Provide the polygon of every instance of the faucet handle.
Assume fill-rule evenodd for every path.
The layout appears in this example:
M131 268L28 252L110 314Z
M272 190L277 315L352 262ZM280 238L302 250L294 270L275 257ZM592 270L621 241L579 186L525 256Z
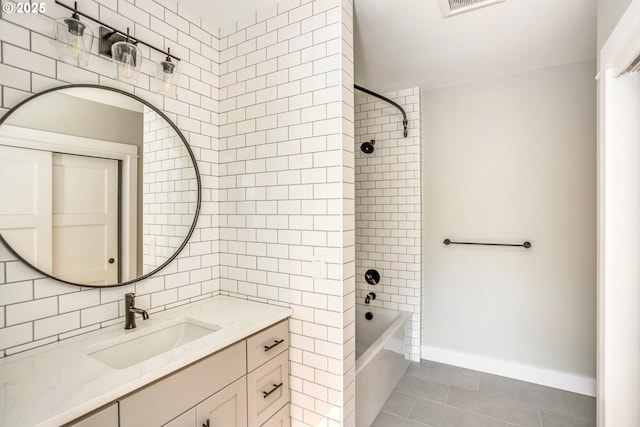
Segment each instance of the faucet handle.
M374 269L370 269L368 270L367 270L364 276L365 277L365 281L370 285L377 285L380 281L380 275L378 271Z

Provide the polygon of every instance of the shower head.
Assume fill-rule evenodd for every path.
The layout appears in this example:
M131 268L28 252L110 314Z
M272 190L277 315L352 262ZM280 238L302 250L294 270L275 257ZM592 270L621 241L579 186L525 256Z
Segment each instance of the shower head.
M374 150L375 140L373 139L368 142L365 142L361 144L361 151L366 154L370 154L373 153Z

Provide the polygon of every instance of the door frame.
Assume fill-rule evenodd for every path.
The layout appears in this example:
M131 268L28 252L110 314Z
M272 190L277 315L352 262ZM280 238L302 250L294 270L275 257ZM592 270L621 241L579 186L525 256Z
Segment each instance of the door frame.
M120 195L121 211L119 228L121 276L127 281L137 277L137 204L138 150L137 146L109 141L63 134L26 128L4 124L0 134L0 144L20 148L94 157L108 158L121 161L121 172Z
M627 196L634 201L640 184L631 180L625 181L618 172L618 168L629 168L629 163L624 161L619 144L621 140L619 131L625 120L615 113L617 109L625 107L617 96L621 83L618 79L634 59L640 55L640 0L634 0L630 4L600 52L598 76L598 190L597 313L597 329L598 333L597 348L597 403L599 427L612 427L640 420L640 415L634 405L613 406L626 399L634 399L638 396L629 396L629 390L633 394L640 394L640 378L636 378L632 373L640 360L633 361L634 354L630 355L628 362L630 366L619 366L616 356L625 351L625 342L634 346L638 338L629 329L629 317L622 313L616 301L634 300L640 283L632 283L638 272L619 262L620 253L635 259L640 259L640 251L630 243L635 237L631 232L625 241L619 230L637 230L640 226L640 218L630 218L621 223L619 212L622 200ZM632 168L640 168L640 159L633 158L636 154L628 153L635 163ZM636 309L640 311L640 302L636 302ZM631 367L625 376L624 371Z

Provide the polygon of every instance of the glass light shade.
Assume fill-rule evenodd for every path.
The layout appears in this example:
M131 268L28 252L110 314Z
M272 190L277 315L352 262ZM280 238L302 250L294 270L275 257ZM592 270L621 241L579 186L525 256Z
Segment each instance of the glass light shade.
M161 61L157 66L157 77L159 81L158 91L164 94L175 97L177 94L177 86L179 81L180 75L177 64L171 61L169 56L165 61Z
M94 34L92 30L79 20L72 17L70 18L62 18L55 21L55 32L58 57L65 62L78 66L83 67L87 66L94 39Z
M139 70L141 66L143 58L141 50L131 43L124 41L114 43L111 48L113 62L117 64L117 79L134 84L138 82Z

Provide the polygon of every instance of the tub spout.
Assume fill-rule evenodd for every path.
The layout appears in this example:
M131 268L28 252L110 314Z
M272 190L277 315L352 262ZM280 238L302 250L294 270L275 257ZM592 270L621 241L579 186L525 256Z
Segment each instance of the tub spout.
M371 301L376 299L376 295L375 292L370 292L366 295L365 300L365 304L369 304Z

